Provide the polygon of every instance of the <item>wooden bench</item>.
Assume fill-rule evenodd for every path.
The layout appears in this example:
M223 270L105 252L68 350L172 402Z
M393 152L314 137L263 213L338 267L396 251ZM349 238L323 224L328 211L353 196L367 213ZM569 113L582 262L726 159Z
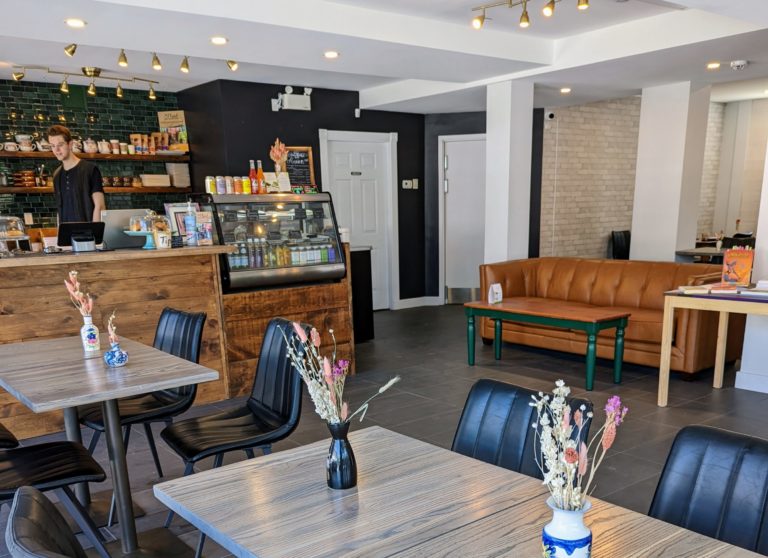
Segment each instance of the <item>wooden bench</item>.
M484 317L494 320L494 355L496 360L501 359L502 329L502 321L507 321L536 324L573 330L584 331L587 336L586 369L586 388L589 392L593 389L596 357L596 343L598 332L616 327L614 350L614 383L620 383L624 344L624 331L628 323L629 313L596 307L590 308L570 304L566 301L544 300L537 301L527 300L516 300L512 298L495 304L479 301L466 303L464 307L467 320L468 364L475 365L475 317Z

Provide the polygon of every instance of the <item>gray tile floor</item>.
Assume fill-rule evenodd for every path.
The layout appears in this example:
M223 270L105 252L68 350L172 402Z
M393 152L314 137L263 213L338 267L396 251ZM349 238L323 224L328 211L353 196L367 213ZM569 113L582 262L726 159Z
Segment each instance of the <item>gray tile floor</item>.
M494 378L533 389L550 390L555 380L562 377L573 389L574 395L589 397L599 410L610 395L619 394L631 410L611 453L599 471L595 496L646 514L668 450L677 431L686 424L707 424L755 435L764 435L768 422L768 395L733 389L734 373L732 366L726 372L726 389L711 389L712 373L707 371L688 381L676 374L672 375L669 407L656 407L657 369L625 364L623 383L618 387L611 382L612 362L599 360L594 392L584 392L584 361L578 356L505 344L501 361L494 361L492 348L478 344L476 367L466 365L465 321L462 308L457 305L375 313L376 340L357 345L358 375L349 380L346 394L353 403L361 401L396 373L402 375L402 381L374 402L363 424L355 422L353 429L375 424L444 447L449 448L467 393L478 378ZM134 500L147 510L147 515L137 520L139 531L162 525L167 511L152 495L152 486L158 481L143 432L138 428L132 435L128 458ZM291 437L275 446L276 451L295 447L329 437L325 426L314 412L311 402L305 397L301 423ZM180 476L183 469L180 459L159 440L158 448L167 479ZM171 529L192 547L197 543L197 532L183 520L176 518ZM239 401L228 401L197 407L188 412L190 416L224 408ZM205 557L227 556L226 552L210 541L206 545ZM102 441L97 452L98 459L108 471L106 450ZM24 441L28 444L64 438L58 434ZM225 464L244 459L244 453L226 455ZM4 532L7 510L4 506L0 526ZM107 481L95 491L110 488ZM0 546L0 556L6 555L3 542ZM212 466L206 461L201 468Z

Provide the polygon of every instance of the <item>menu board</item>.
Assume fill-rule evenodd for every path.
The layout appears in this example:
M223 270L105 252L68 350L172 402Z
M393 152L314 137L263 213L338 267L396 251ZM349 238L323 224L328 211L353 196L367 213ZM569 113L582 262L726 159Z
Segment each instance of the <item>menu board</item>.
M291 185L315 185L315 179L312 150L312 146L287 146L288 154L286 162L286 167L290 180Z

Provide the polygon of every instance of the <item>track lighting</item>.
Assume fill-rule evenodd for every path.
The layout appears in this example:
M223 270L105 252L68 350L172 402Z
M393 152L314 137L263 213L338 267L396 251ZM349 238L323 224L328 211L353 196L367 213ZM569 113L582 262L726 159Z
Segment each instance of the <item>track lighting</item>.
M188 57L186 56L185 56L182 61L180 67L180 71L184 73L189 73L190 70L189 65Z
M77 44L73 43L68 45L64 48L64 50L65 54L69 57L73 57L75 55L77 48Z
M60 92L65 94L69 94L69 89L67 81L67 76L65 76L60 86Z
M88 95L92 96L96 96L97 92L95 84L93 80L91 80L87 90Z
M148 98L153 101L157 99L155 91L152 86L150 83L148 94Z
M580 10L587 10L589 7L589 0L578 0L577 8Z
M234 72L237 71L237 70L239 66L237 61L233 60L227 60L226 63L230 71Z
M530 22L527 10L527 1L523 0L523 11L520 18L519 23L520 28L526 28L530 26Z
M530 26L531 22L527 7L530 0L496 0L491 3L477 5L472 8L473 15L472 22L472 28L480 30L484 25L485 21L491 19L487 17L487 10L494 8L501 7L510 8L521 7L522 9L519 19L519 27L526 28ZM544 17L549 18L553 16L555 12L556 4L564 1L569 4L574 3L579 10L583 11L589 9L589 0L540 0L543 5L542 12ZM628 1L626 0L614 0L618 2Z
M116 90L116 97L120 99L124 98L123 97L123 89L119 81Z
M128 61L124 49L121 49L118 59L118 65L122 67L127 67L128 65Z
M555 6L555 0L549 0L544 7L542 11L543 15L546 17L550 17L554 14Z
M23 68L21 71L17 71L12 73L12 76L15 81L21 81L25 76L25 71Z
M152 68L157 71L158 71L162 70L162 66L158 57L156 53L153 53L152 60Z
M485 8L483 8L481 14L474 17L472 21L472 27L478 30L482 28L485 22L486 17L486 13Z

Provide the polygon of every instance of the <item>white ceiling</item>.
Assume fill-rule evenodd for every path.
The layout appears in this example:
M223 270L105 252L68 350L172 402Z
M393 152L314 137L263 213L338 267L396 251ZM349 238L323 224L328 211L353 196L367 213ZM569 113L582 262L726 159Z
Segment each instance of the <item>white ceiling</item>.
M13 65L37 65L79 75L81 65L96 65L111 75L158 80L157 90L176 91L219 78L361 91L361 107L424 113L484 110L486 85L495 81L523 79L534 81L536 106L559 106L640 93L643 87L688 79L699 85L713 84L713 100L732 100L764 95L768 73L768 0L627 0L592 0L586 13L575 10L576 0L562 0L549 21L539 13L544 0L530 0L531 28L522 31L517 25L520 8L496 8L487 13L493 20L479 33L468 26L474 0L283 0L276 2L244 0L84 0L3 0L3 17L0 21L0 78L10 78ZM750 67L738 74L727 68L727 61L736 58L749 59ZM85 18L89 24L82 30L67 29L62 20L74 16ZM26 80L59 82L62 76L46 76L43 71L28 70ZM725 61L720 72L707 72L703 66L710 58ZM150 69L151 52L157 52L165 66L160 73ZM231 39L225 47L214 47L207 39L217 33ZM125 48L130 62L126 70L116 65L119 49ZM183 74L177 69L183 56L190 56L191 74ZM79 44L75 58L65 57L63 47L72 42ZM322 58L326 49L340 50L342 56L333 62ZM231 58L241 63L237 73L229 72L223 60ZM572 86L572 95L560 96L559 87ZM71 78L69 83L87 83L86 79Z

